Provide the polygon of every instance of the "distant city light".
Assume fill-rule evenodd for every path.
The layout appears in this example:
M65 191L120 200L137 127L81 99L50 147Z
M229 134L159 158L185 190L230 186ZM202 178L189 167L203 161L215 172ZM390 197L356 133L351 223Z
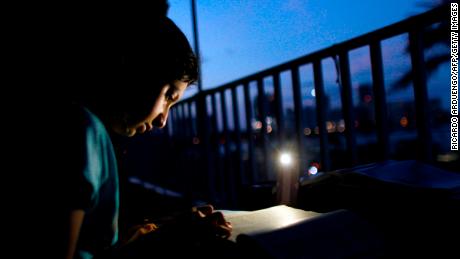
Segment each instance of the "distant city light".
M370 95L365 95L364 98L364 102L369 103L372 101L372 96Z
M198 137L194 137L192 141L194 145L195 144L196 145L200 143L200 139Z
M271 117L267 116L269 117L266 117L266 122L268 125L272 124L273 121Z
M343 119L341 119L338 123L337 127L337 131L340 132L340 133L345 131L345 123Z
M400 120L400 125L403 127L407 127L408 125L408 120L406 116L403 116Z
M267 133L271 133L273 129L272 130L272 126L268 125L267 128Z
M441 154L437 155L437 161L444 162L451 162L459 159L459 155L455 153L447 153L445 154Z
M317 134L318 136L319 132L319 128L317 125L314 130L315 134Z
M292 158L291 154L287 153L281 153L279 162L280 160L281 165L286 166L290 166L292 163Z
M327 121L326 124L326 128L328 133L331 133L336 131L336 125L335 123L331 121Z

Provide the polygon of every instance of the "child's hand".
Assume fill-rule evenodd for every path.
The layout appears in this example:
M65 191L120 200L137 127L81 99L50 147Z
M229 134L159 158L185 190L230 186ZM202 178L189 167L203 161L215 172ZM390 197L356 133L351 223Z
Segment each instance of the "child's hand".
M215 237L227 238L231 236L232 227L231 223L226 221L222 213L214 211L213 205L204 205L206 206L194 207L192 208L192 212L198 234L208 234Z
M153 223L147 223L140 225L136 225L130 228L127 232L126 236L120 243L121 246L125 245L140 238L140 237L152 232L159 228Z

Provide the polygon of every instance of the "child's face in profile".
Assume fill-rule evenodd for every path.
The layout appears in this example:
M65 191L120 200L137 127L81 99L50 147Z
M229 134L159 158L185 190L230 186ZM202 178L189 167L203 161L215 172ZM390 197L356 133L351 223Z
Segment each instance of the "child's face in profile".
M137 133L143 133L154 128L163 128L166 124L168 117L169 110L173 105L179 101L188 85L188 82L177 80L163 86L160 91L158 96L153 96L151 108L148 114L143 118L135 122L128 124L126 122L116 121L113 123L112 128L116 133L129 137L133 136ZM129 119L125 118L125 121L130 121ZM129 114L125 115L129 117Z

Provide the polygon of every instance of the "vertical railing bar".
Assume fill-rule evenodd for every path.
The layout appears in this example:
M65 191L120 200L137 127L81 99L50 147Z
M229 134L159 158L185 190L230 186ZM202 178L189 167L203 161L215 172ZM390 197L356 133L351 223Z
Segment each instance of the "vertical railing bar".
M228 147L227 142L228 144L228 138L227 140L228 134L228 125L227 110L225 94L225 89L219 92L219 93L221 97L221 105L222 119L223 131L223 135L225 139L225 147L226 155L228 154L227 152Z
M188 102L184 102L182 105L182 124L184 127L184 138L187 144L188 144L188 142L189 136L192 134L189 134L191 124L190 126L189 121L189 117Z
M173 133L172 135L177 139L178 138L178 134L179 130L177 123L177 118L176 113L177 115L177 109L179 108L175 107L176 108L172 109L172 114L170 116L172 115L172 118L169 119L172 119Z
M188 150L195 150L196 143L195 142L195 138L197 137L197 133L195 129L192 109L193 105L193 100L189 100L189 101L185 103L188 111L187 115L187 119L186 123L189 130L189 135L187 136L186 143ZM199 174L202 173L202 170L194 170L190 173L189 180L191 192L191 197L194 201L196 199L195 195L204 190L204 186L200 186L201 183ZM198 164L199 164L195 156L185 156L190 162L190 166L197 168Z
M217 93L213 93L212 96L212 101L211 99L212 104L212 108L213 112L212 121L214 133L217 136L219 136L220 132L219 131L218 116L217 97ZM218 137L215 138L218 139Z
M274 73L273 76L274 91L275 97L275 112L276 120L278 127L278 133L279 143L284 143L285 136L284 127L284 120L282 104L282 94L280 81L280 77L279 73Z
M182 107L182 120L183 133L184 140L187 140L188 136L189 127L188 122L187 114L186 110L188 109L187 107L187 103L185 102L181 105Z
M188 107L187 102L183 102L182 104L181 102L182 110L182 123L184 135L186 139L188 138L189 134L188 114Z
M297 149L296 153L298 154L299 160L298 166L299 166L297 171L302 171L305 167L305 150L303 135L302 111L302 99L300 85L300 80L299 67L292 67L291 70L292 83L293 93L294 109L295 131L296 136Z
M248 177L248 181L250 185L254 185L254 175L256 174L255 161L254 145L253 132L251 121L252 117L253 117L250 97L250 93L249 89L250 85L249 82L245 82L243 86L244 94L245 105L246 115L246 126L248 142L248 151L249 173L246 174L246 177Z
M184 102L177 106L178 112L178 121L180 129L179 140L179 146L181 151L180 153L180 157L181 155L180 161L183 161L183 163L179 164L180 171L184 171L186 168L186 164L190 163L186 154L185 149L185 148L187 144L187 133L186 116L185 109L186 103ZM191 200L193 199L193 185L189 184L183 184L182 187L185 193L187 198ZM188 174L184 176L185 183L186 182L190 182L191 179L193 179L190 174Z
M182 105L178 105L176 109L176 114L175 112L176 118L176 122L178 126L178 129L181 129L178 132L179 141L181 142L183 138L184 133L183 129L182 120Z
M187 123L189 130L189 139L191 140L195 136L194 123L192 109L193 103L191 99L188 103L187 101L187 108L188 112Z
M173 115L174 125L176 130L174 135L176 136L179 141L181 137L181 135L180 137L181 131L180 125L179 110L179 106L178 106L176 107L175 107Z
M209 199L215 202L216 194L215 181L215 177L213 167L213 162L212 155L213 157L211 134L212 134L211 123L209 120L209 115L206 95L199 93L197 97L196 108L197 129L200 142L204 154L205 155L201 157L205 164L204 170L206 170L205 175L206 177Z
M222 161L220 151L220 134L217 119L218 121L217 94L219 93L212 93L212 104L213 114L212 118L214 142L213 141L214 149L215 173L217 182L215 183L218 187L218 196L221 197L220 202L226 203L224 192L223 185L224 187L222 168Z
M174 129L172 124L173 124L170 118L169 121L166 125L166 130L165 128L166 133L165 134L169 137L167 138L172 138L174 133Z
M387 160L389 157L389 145L388 126L386 95L384 83L382 58L381 45L380 41L373 41L370 45L371 66L372 72L373 87L375 103L375 114L377 131L378 141L379 148L380 152L379 156L380 160Z
M242 164L243 166L242 159L242 151L240 122L238 105L237 96L237 89L238 88L234 87L231 89L232 99L233 116L234 122L234 129L236 149L236 159L237 163L235 173L234 171L235 179L235 187L236 191L235 195L236 201L236 207L240 202L240 196L242 181L242 175L243 171Z
M428 163L432 161L431 147L432 143L430 128L430 115L427 89L425 61L424 60L422 33L420 29L415 29L409 32L409 39L412 68L412 75L417 75L412 77L413 81L416 115L416 124L418 135L419 150L417 158Z
M341 95L342 99L343 115L345 123L345 134L347 146L348 166L353 166L357 164L356 144L354 123L355 119L353 108L353 103L351 85L350 70L348 50L343 50L339 55L339 67L340 75Z
M193 131L193 126L191 106L192 100L183 103L183 111L184 119L183 119L185 134L183 142L186 148L185 152L183 152L184 156L183 161L186 161L183 166L184 169L186 169L188 165L195 165L196 163L195 159L187 154L186 150L190 150L194 146L193 139L194 136ZM189 195L191 200L196 200L196 195L197 185L193 184L197 177L195 170L193 173L186 174L185 178L189 184L185 184L189 191Z
M268 175L268 170L270 170L268 155L268 151L267 147L268 143L267 124L266 119L266 99L264 86L262 77L257 79L258 99L258 104L259 114L262 125L260 137L261 143L261 148L263 152L263 161L262 168L259 168L258 173L259 171L259 179L264 179L264 176Z
M189 101L191 102L188 102L188 123L190 130L190 138L193 139L196 135L195 126L195 120L193 118L193 114L192 110L193 106L193 101Z
M183 135L183 140L187 138L187 131L188 126L186 122L186 117L185 108L186 104L185 102L181 104L181 126L183 130L184 128L183 132L182 137Z
M327 132L325 122L326 115L325 110L325 96L322 69L321 59L316 59L313 63L315 91L317 107L317 120L319 131L320 144L321 162L323 171L328 171L331 169L330 164L329 149Z
M230 148L231 140L229 135L227 110L226 88L225 88L220 91L221 101L222 120L223 126L223 134L225 143L224 144L224 150L225 154L224 159L223 177L224 189L227 194L225 198L228 198L228 205L235 206L235 194L233 174L233 167L231 161L231 152Z

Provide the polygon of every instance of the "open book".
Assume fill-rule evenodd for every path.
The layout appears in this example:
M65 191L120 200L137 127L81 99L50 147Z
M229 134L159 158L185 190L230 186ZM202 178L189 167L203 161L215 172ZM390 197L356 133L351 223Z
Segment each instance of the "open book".
M233 230L230 240L235 242L249 256L258 256L276 258L335 258L376 256L382 249L382 240L375 228L362 218L351 211L341 210L325 213L320 213L298 209L283 205L247 212L222 211L228 221L232 222Z
M229 239L236 242L236 238L241 234L253 235L265 233L291 225L299 222L305 220L319 216L321 213L312 212L294 208L284 205L280 205L264 209L253 211L222 211L227 221L231 222L233 227L232 235Z

